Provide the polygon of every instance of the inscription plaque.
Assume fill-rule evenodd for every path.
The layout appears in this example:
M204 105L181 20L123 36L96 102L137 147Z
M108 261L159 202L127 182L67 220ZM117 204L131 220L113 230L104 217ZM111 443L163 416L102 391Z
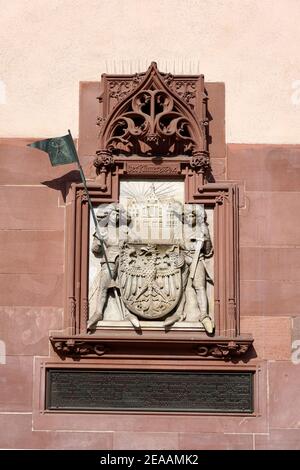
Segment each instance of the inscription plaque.
M253 413L253 372L195 372L169 371L165 372L149 371L116 370L104 371L100 370L48 369L46 378L47 382L46 407L49 410L111 411L115 410L150 411L158 411L169 412L173 411L223 413Z

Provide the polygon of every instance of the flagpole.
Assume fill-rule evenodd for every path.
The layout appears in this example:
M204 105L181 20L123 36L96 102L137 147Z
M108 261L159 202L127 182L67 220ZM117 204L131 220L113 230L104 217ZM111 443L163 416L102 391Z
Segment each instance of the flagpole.
M108 270L110 276L112 281L115 281L109 263L106 252L104 241L101 235L97 219L89 194L84 173L80 163L76 148L71 134L70 130L68 130L69 136L70 136L73 149L77 162L79 170L84 187L87 197L88 203L93 219L98 239L99 239L104 256L104 257ZM114 285L113 288L114 292L118 306L118 307L123 318L125 317L123 310L116 287Z

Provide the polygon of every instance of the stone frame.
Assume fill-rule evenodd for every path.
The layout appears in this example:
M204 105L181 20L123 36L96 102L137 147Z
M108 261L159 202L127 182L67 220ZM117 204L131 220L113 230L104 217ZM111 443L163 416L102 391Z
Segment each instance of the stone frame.
M208 148L209 138L207 103L208 97L205 88L203 75L196 77L173 77L169 74L161 74L157 68L153 62L145 74L126 76L104 76L102 82L102 92L99 98L99 112L98 123L100 131L95 161L96 175L95 180L87 182L92 204L119 202L119 183L122 178L136 178L145 177L157 180L168 177L183 180L185 185L185 203L204 204L214 210L214 264L215 282L214 291L215 333L208 336L205 332L177 331L145 331L139 337L134 330L130 331L111 329L99 330L93 335L87 335L88 303L88 268L89 212L87 198L82 184L72 184L71 203L67 207L67 290L65 306L65 334L52 335L50 339L54 349L61 357L85 358L114 357L151 357L159 352L162 357L207 358L227 360L238 358L247 352L253 341L251 335L240 336L238 232L238 185L225 182L215 182L211 170ZM141 127L142 140L151 144L150 155L123 155L113 142L115 126L126 118L126 104L140 97L146 84L150 90L157 89L168 96L189 130L190 141L186 153L163 156L154 154L160 139L164 142L169 137L159 127L154 139L155 120L149 123L153 133L148 135ZM134 140L134 132L125 134ZM181 138L178 132L177 140Z
M56 351L62 356L97 357L107 354L120 354L121 344L125 355L152 355L154 344L157 355L157 345L161 345L161 354L176 349L176 355L219 358L223 359L237 357L247 352L252 340L250 335L240 335L239 314L238 242L238 187L233 184L208 183L200 186L194 191L196 175L181 161L172 162L172 170L176 165L178 173L175 178L184 178L185 184L186 202L204 204L214 209L214 237L215 257L214 261L215 283L214 295L216 330L212 337L201 331L196 335L190 332L169 331L166 335L164 331L145 331L141 337L133 331L112 330L100 331L91 336L87 334L88 304L88 247L89 213L87 200L82 184L74 185L72 191L72 202L68 209L72 230L69 237L68 265L67 269L68 287L66 321L65 326L72 335L52 336L51 341ZM89 183L89 190L93 204L118 201L119 178L128 174L126 160L117 160L116 169L112 175L113 187L111 194L106 198L99 190L97 183ZM148 161L147 176L149 176L149 168L153 165L151 176L155 176L156 166ZM163 161L161 167L167 175L169 171L168 161ZM166 176L162 170L159 176Z
M212 372L233 370L237 372L253 372L254 377L253 390L253 413L228 413L220 412L216 413L184 411L171 411L167 412L158 411L84 411L46 410L46 371L51 368L62 369L118 370L142 370L171 371L182 370L182 363L175 360L165 359L161 359L157 357L155 361L149 361L139 358L131 360L118 356L114 358L102 358L96 362L90 358L75 364L73 358L66 357L64 361L59 361L55 358L36 358L34 367L37 385L34 390L33 403L33 430L64 430L69 429L83 431L106 431L107 428L128 431L128 418L133 431L138 431L142 428L147 432L157 432L158 428L162 432L181 432L191 425L191 420L197 419L197 427L206 432L211 425L211 420L220 422L227 430L231 429L233 433L237 424L241 426L241 417L254 432L265 432L266 428L265 418L266 412L266 402L260 398L260 390L266 385L266 370L256 365L235 364L234 369L226 364L209 360L200 361L196 360L186 360L184 367L189 371L203 371ZM120 419L121 415L125 419Z

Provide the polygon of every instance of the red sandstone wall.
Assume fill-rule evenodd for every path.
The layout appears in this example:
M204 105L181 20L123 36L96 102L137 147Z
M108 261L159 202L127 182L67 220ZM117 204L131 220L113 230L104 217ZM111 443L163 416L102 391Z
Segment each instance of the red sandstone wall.
M291 363L291 339L300 339L300 315L299 311L300 281L299 217L300 209L300 169L299 160L300 146L276 145L227 145L227 158L215 158L216 177L239 181L241 192L240 231L241 277L241 317L242 332L253 333L256 351L261 362L260 408L262 413L260 417L235 419L203 416L167 418L152 420L146 417L125 416L127 432L105 420L91 432L72 432L36 430L32 417L33 389L35 381L33 364L35 356L49 356L49 331L62 328L63 314L65 205L58 181L55 188L40 183L59 178L73 166L52 168L46 156L24 146L30 139L1 139L0 144L0 329L0 339L6 347L6 355L0 357L0 394L0 448L134 449L257 449L300 448L300 366ZM86 161L86 172L90 171L91 163Z

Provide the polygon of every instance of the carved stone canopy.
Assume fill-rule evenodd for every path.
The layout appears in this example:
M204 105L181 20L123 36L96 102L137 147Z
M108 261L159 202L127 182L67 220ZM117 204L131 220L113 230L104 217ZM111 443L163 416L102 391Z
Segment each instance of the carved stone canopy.
M128 156L132 155L149 157L170 156L191 156L196 154L198 158L208 158L207 136L207 126L208 122L206 108L207 96L204 87L204 79L203 75L184 81L178 77L167 74L160 73L155 62L153 62L146 73L125 78L117 83L116 79L108 81L108 98L115 100L113 109L108 105L108 115L100 117L99 121L101 125L100 138L100 148L98 154L107 151L116 156Z

